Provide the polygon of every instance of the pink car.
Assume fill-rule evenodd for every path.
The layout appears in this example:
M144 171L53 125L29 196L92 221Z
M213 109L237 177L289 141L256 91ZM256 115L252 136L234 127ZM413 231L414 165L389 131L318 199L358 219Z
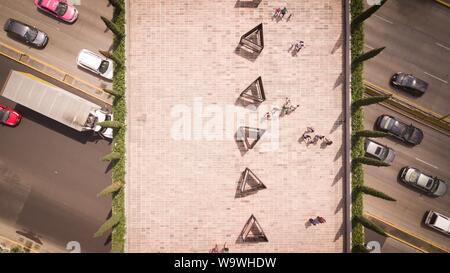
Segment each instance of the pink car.
M67 0L34 0L34 4L41 10L50 14L66 22L71 23L72 23L77 19L78 15L78 11L75 7L68 3L67 4Z

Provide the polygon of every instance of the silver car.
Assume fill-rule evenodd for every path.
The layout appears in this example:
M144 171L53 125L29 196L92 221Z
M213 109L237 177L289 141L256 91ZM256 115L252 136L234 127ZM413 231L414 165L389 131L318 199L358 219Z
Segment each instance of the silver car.
M82 67L91 71L109 80L113 79L113 61L105 57L100 56L84 48L79 54L77 60L77 64Z
M395 157L395 153L394 150L384 145L367 138L365 140L365 144L364 146L366 154L370 156L380 160L386 163L392 163Z
M430 195L438 197L445 195L447 191L448 187L446 182L435 177L434 178L429 175L423 173L419 170L411 167L405 167L400 170L400 180L406 184L413 186L421 190Z

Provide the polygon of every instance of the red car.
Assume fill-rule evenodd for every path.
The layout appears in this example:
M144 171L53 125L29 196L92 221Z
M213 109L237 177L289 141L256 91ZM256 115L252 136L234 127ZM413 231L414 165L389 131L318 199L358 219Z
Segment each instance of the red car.
M68 3L67 4L67 0L34 0L34 4L38 7L37 8L54 16L66 22L71 23L72 23L77 19L78 15L78 10L72 5Z
M21 114L9 107L5 105L0 104L0 123L5 124L10 126L14 126L18 125L22 117Z

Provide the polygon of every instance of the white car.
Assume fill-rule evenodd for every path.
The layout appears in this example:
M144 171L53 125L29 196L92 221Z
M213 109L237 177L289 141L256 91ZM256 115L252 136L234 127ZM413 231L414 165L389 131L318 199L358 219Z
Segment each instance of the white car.
M113 138L113 130L112 128L102 127L96 124L94 128L94 131L99 133L106 138L111 139ZM113 115L110 113L105 111L99 110L97 110L96 113L97 118L97 122L110 121L114 120L113 119Z
M113 79L113 61L105 57L96 54L84 48L79 54L77 60L77 65L78 65L95 73L109 80Z
M395 157L395 153L394 150L384 145L374 141L370 139L365 139L365 144L364 146L366 154L387 163L392 163Z
M447 235L450 235L450 221L449 217L443 215L434 211L430 210L431 211L428 211L426 216L425 223L426 225L443 233Z

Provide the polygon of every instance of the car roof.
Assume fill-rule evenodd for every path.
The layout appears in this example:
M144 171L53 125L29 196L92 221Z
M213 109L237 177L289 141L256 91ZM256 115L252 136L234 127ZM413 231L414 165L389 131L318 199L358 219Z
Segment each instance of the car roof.
M23 36L24 35L25 35L29 28L29 26L24 23L21 22L14 19L9 19L9 23L8 28L10 31L18 34Z
M418 185L425 188L430 189L433 184L433 183L429 186L427 186L427 185L431 178L432 181L433 179L427 175L422 173L419 171L420 174L418 178L417 183Z
M85 49L83 49L80 53L78 57L78 61L82 64L86 66L90 67L97 70L103 60L101 57L90 51Z
M366 139L366 152L373 154L375 154L375 152L378 147L382 147L380 148L385 149L387 148L385 146L378 143L372 140L368 139Z
M439 213L433 212L435 213L437 217L435 222L434 225L435 226L439 228L448 232L450 231L450 220L446 217Z

